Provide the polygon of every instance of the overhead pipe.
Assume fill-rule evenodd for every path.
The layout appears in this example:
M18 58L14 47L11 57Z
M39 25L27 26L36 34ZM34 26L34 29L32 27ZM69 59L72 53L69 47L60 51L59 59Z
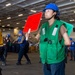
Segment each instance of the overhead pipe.
M61 7L69 5L75 4L75 2L70 2L63 4L57 6L60 7Z
M7 0L0 0L0 3L2 3L6 1Z
M69 7L62 9L60 9L60 11L67 10L75 8L75 6L71 6L73 7Z
M18 4L27 0L21 0L14 3L11 3L11 6ZM0 9L1 10L7 8L6 6Z
M25 7L35 4L46 0L38 0L34 2L31 2L28 4L21 6L23 5L19 5L17 6Z

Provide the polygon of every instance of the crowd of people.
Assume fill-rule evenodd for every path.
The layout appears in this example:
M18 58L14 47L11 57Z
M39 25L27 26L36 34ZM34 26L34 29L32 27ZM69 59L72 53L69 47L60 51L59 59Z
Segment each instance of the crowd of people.
M20 30L18 34L18 36L16 40L12 41L11 40L11 35L9 34L8 33L4 39L3 37L3 44L0 48L0 60L2 61L2 65L6 65L6 59L9 51L10 52L14 52L18 53L18 58L16 64L17 65L21 65L21 60L23 56L24 55L27 61L26 64L31 64L31 62L27 54L29 49L29 41L26 41L25 36L24 36L22 31Z

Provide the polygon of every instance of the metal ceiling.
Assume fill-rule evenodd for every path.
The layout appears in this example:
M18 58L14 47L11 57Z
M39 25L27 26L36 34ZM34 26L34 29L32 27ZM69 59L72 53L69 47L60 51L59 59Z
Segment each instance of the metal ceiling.
M70 22L74 24L75 20L75 15L74 17L75 13L75 0L0 0L0 29L3 25L5 29L6 28L11 28L18 27L22 28L25 22L25 21L30 14L34 14L35 13L30 10L33 10L37 12L42 11L44 9L45 5L51 2L55 2L58 6L60 9L60 14L61 14L60 18L68 22ZM12 5L6 6L6 4L7 4L9 3ZM19 14L23 14L23 16L18 16ZM11 17L11 19L7 19L7 17ZM44 22L44 21L45 20L41 21ZM10 26L8 26L9 23Z

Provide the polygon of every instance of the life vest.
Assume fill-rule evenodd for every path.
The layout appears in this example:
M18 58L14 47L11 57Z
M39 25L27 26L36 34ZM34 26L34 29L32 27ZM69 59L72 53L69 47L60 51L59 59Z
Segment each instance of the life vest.
M2 32L0 30L0 46L3 46L3 41Z
M63 22L59 20L55 20L55 21L52 26L49 26L49 23L47 22L42 25L40 33L40 45L39 43L40 54L41 60L43 64L47 63L48 64L56 63L60 62L64 60L66 55L65 54L65 48L64 41L63 37L60 41L59 38L60 27L63 25L66 27L64 23Z
M26 42L25 38L22 43L20 45L20 47L24 47L26 43ZM19 36L17 41L20 42L21 42L22 38L24 36Z

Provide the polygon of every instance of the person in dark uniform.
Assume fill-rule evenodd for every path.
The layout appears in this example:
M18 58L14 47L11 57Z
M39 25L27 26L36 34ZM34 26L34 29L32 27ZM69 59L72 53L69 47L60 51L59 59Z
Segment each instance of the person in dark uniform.
M27 49L27 43L27 41L26 41L22 31L20 30L18 34L18 36L17 40L16 40L20 47L18 55L18 59L16 65L21 65L21 60L23 56L24 55L27 59L27 61L31 63L26 53L27 53L27 50L26 51L25 53L25 49Z
M74 62L75 60L75 43L72 38L70 38L71 42L70 49L70 53L71 57L70 61L72 61L74 57Z

